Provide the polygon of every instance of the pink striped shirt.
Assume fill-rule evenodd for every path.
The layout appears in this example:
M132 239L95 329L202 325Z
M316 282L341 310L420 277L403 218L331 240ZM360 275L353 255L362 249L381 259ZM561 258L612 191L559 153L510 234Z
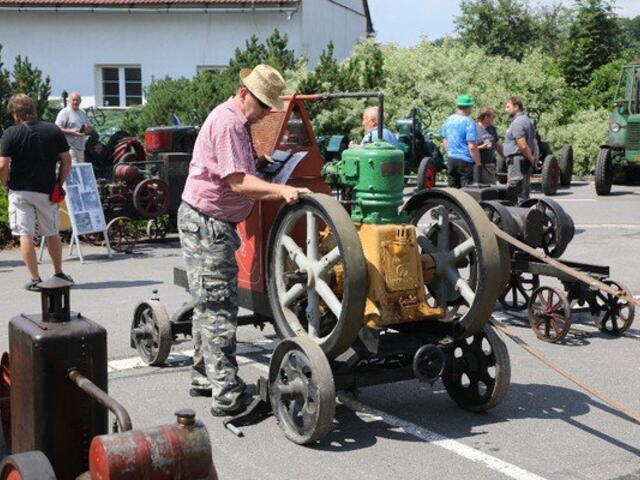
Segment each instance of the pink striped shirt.
M246 117L231 99L216 107L209 115L202 126L196 141L188 176L182 196L182 199L201 213L220 220L238 223L248 217L255 201L246 196L233 192L224 179L234 173L256 174L256 160Z

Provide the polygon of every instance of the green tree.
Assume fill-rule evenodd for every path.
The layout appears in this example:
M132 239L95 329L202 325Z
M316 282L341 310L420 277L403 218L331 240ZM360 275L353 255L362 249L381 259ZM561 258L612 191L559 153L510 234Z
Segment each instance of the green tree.
M537 48L550 55L555 56L559 55L561 49L569 34L569 30L571 23L571 10L559 4L554 4L549 6L543 6L536 10L533 17L535 32L531 45L533 48Z
M618 18L618 22L622 31L624 47L630 50L630 56L634 58L640 57L640 15L633 18Z
M576 0L576 8L574 20L571 24L568 37L562 49L560 61L564 76L568 84L575 87L584 87L589 83L592 73L600 67L607 64L620 55L622 46L620 28L613 11L613 2L609 0Z
M11 125L11 119L7 110L7 103L11 95L10 72L3 67L2 57L1 55L3 46L0 43L0 127Z
M518 0L464 0L460 3L461 15L455 19L455 29L465 46L476 45L486 50L489 54L504 56L520 60L532 44L535 33L535 24L532 12L525 2Z
M11 86L12 94L24 93L30 96L35 103L38 114L41 118L46 113L48 105L48 98L51 93L51 87L49 75L43 78L42 71L32 65L28 58L18 55L15 60L12 76L12 82Z

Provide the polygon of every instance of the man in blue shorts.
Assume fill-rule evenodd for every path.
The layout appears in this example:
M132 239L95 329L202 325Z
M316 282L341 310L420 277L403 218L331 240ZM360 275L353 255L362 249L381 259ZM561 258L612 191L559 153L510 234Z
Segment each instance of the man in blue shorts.
M470 116L474 103L472 97L466 93L457 97L456 104L457 108L456 112L447 118L441 132L443 140L444 148L447 154L447 181L449 187L458 188L466 186L473 183L473 166L482 164L477 144L477 126Z

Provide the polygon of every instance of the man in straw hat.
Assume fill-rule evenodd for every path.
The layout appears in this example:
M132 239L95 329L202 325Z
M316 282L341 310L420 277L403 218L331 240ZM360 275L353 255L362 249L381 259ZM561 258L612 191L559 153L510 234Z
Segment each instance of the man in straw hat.
M189 280L190 291L195 301L192 330L195 349L190 392L191 396L212 396L211 413L216 416L234 415L245 409L251 399L245 384L237 375L238 366L235 357L237 320L237 265L234 252L240 247L240 239L236 231L236 224L249 216L255 200L282 200L294 204L302 193L311 193L308 189L266 182L256 176L256 160L249 129L250 125L263 119L272 108L281 109L282 103L279 97L286 85L279 71L263 64L251 69L243 69L240 73L241 84L234 97L215 108L206 119L198 134L178 216L178 228Z

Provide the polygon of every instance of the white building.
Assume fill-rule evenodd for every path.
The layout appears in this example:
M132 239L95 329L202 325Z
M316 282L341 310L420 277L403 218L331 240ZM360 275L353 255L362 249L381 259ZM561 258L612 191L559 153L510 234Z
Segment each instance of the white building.
M219 68L226 65L238 46L242 48L253 33L262 41L276 28L288 35L289 47L308 58L312 67L330 40L334 43L336 58L346 57L356 43L372 31L367 0L62 0L0 0L0 43L3 47L2 60L9 69L17 55L27 56L33 64L52 79L52 96L59 96L62 91L80 91L84 98L83 107L92 105L122 107L142 102L143 87L155 77L192 77L198 70Z

